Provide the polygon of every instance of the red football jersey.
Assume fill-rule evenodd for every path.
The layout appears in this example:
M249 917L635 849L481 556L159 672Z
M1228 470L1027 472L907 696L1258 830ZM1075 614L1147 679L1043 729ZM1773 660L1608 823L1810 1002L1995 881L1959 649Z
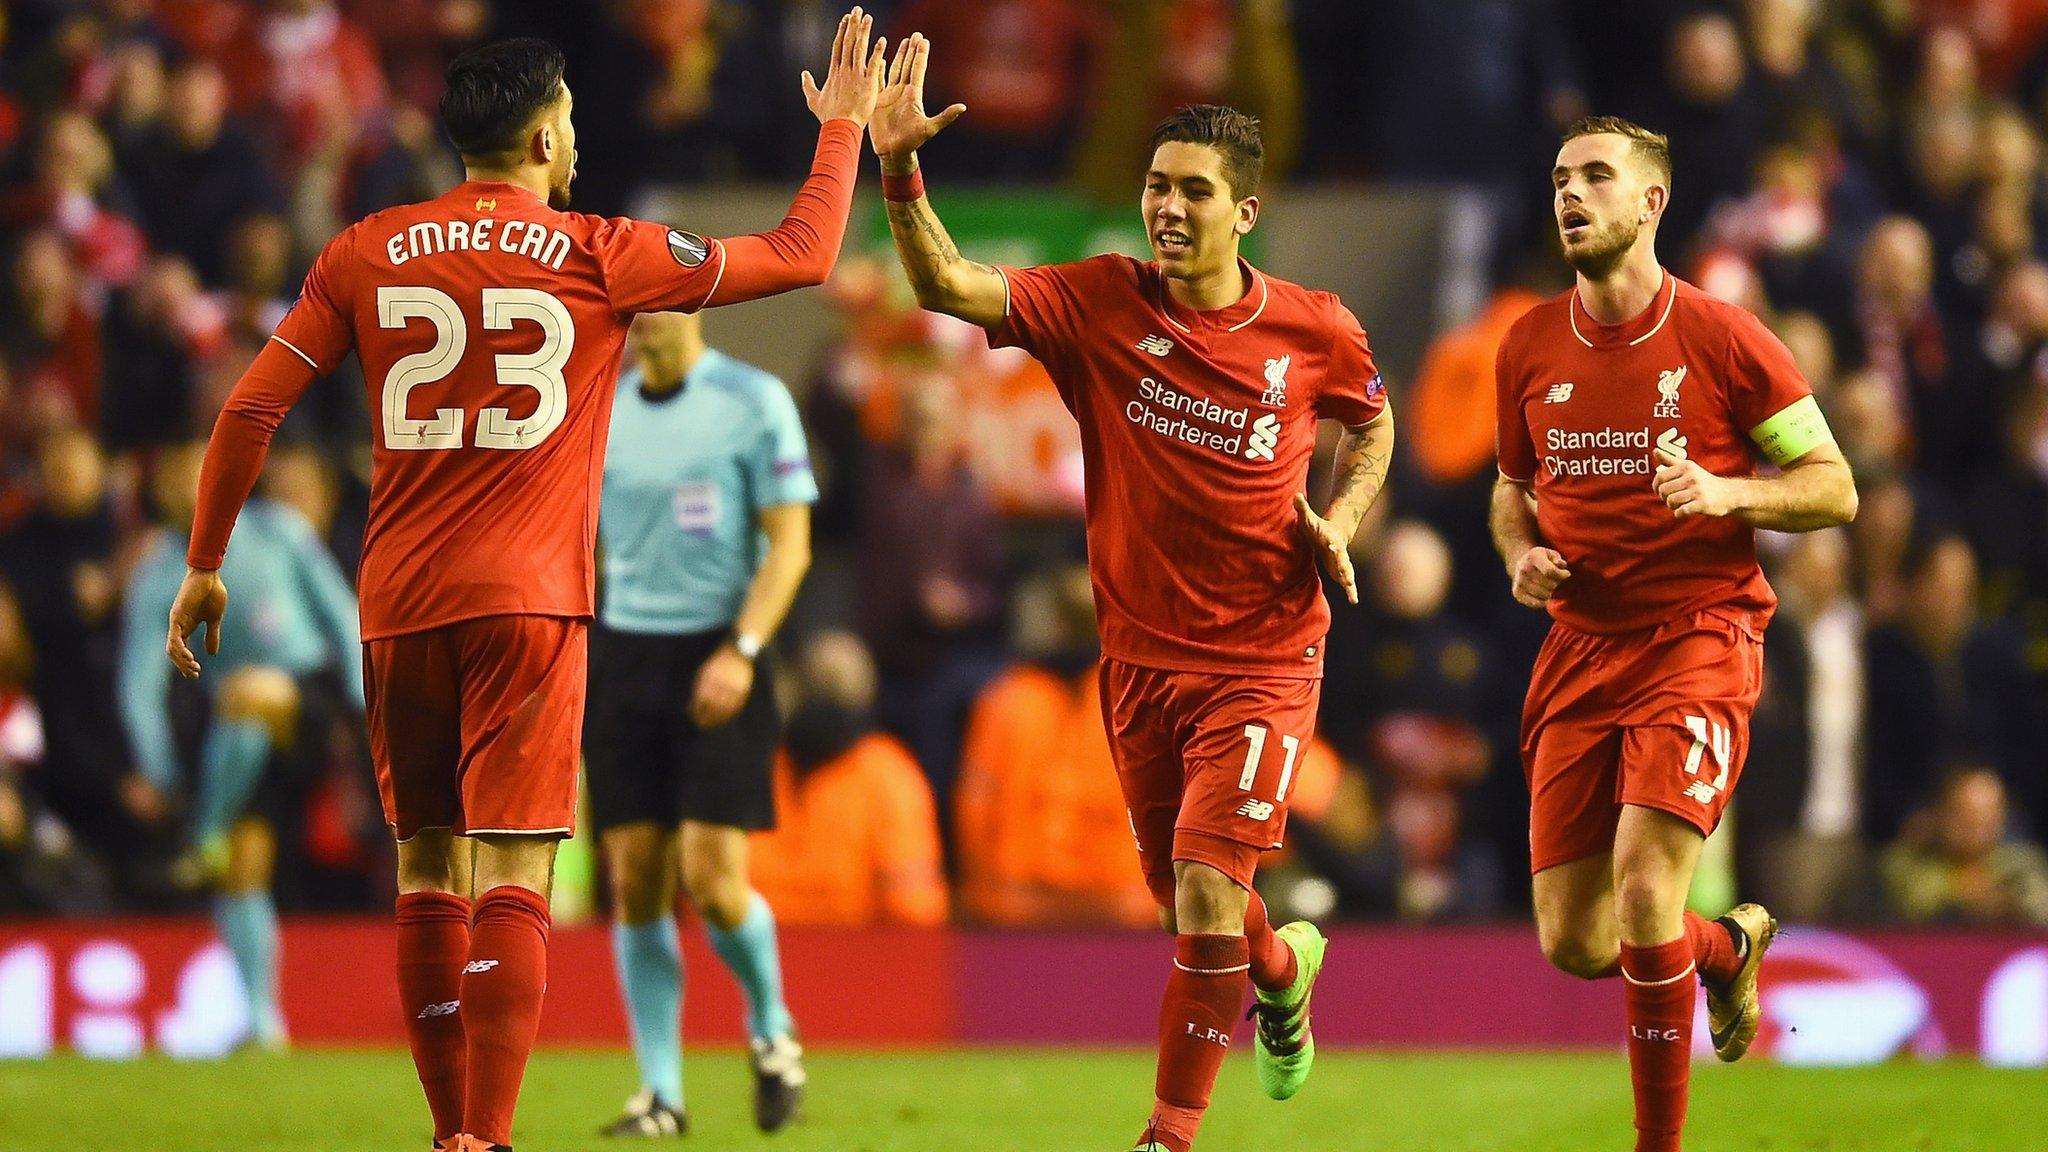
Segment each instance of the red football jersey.
M517 185L472 181L430 201L382 211L346 229L324 249L275 337L324 376L355 347L368 385L373 424L373 481L359 586L365 640L499 613L586 616L592 611L592 552L604 447L624 341L634 313L694 309L706 303L725 264L721 245L651 223L559 212Z
M363 636L374 639L483 616L517 614L587 617L594 601L593 544L614 385L632 315L740 302L823 282L837 257L852 199L861 127L837 118L822 125L812 171L778 228L721 242L645 222L559 212L514 183L470 181L431 201L380 212L348 228L322 251L297 302L234 388L215 425L202 474L188 561L194 568L217 569L278 422L315 378L334 369L353 346L361 360L375 422L371 504L359 584Z
M1692 611L1719 606L1754 611L1761 627L1777 602L1757 563L1754 528L1734 516L1678 519L1653 488L1658 442L1679 443L1685 455L1716 476L1751 475L1759 458L1749 432L1812 392L1783 344L1752 314L1667 274L1648 308L1633 320L1610 326L1593 322L1572 291L1536 307L1511 328L1496 358L1499 471L1510 480L1533 484L1541 539L1563 556L1571 572L1548 603L1553 618L1583 632L1612 633L1652 627Z
M1177 671L1319 677L1329 617L1312 548L1298 533L1292 497L1303 491L1321 417L1359 426L1380 415L1385 395L1363 328L1335 296L1269 277L1242 263L1251 288L1240 303L1203 313L1173 302L1157 265L1109 254L1076 263L1027 269L1002 268L1009 291L1006 321L989 335L992 346L1019 346L1043 362L1082 433L1088 546L1103 652L1125 663Z

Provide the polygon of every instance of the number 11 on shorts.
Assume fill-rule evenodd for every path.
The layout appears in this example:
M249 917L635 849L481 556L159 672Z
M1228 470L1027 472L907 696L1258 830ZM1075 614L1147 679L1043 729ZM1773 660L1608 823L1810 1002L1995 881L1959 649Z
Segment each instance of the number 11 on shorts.
M1240 790L1252 791L1259 766L1270 732L1264 725L1247 724L1244 731L1249 744L1245 765L1240 780ZM1299 738L1284 733L1281 738L1285 756L1274 803L1284 802L1300 747Z

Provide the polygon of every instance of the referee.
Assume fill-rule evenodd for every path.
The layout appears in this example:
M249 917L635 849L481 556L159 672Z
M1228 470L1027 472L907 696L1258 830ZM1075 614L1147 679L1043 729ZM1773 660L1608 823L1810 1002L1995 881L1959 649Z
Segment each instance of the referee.
M772 764L780 733L771 677L759 668L764 648L782 623L810 564L810 506L819 496L794 400L780 380L706 346L697 316L663 312L640 317L632 328L638 363L620 375L603 480L600 533L606 594L592 633L584 746L592 815L613 884L614 948L642 1084L606 1136L664 1136L685 1132L680 1023L682 972L673 896L678 859L683 887L706 923L710 941L745 993L755 1081L755 1119L762 1131L777 1131L794 1116L806 1080L792 1018L784 1002L774 916L748 879L747 833L774 825Z

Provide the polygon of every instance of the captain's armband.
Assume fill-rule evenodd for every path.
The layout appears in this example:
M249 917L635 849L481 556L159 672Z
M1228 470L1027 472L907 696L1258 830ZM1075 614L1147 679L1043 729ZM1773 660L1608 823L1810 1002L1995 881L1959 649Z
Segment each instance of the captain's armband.
M1832 433L1814 397L1809 394L1789 405L1750 430L1749 435L1766 458L1774 465L1783 467L1818 447L1833 441Z

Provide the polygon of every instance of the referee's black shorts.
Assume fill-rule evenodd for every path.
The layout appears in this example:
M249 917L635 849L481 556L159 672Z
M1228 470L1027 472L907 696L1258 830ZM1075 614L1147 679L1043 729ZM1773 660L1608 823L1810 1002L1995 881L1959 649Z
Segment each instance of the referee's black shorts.
M680 635L645 635L612 630L593 620L590 633L588 694L583 739L591 822L597 832L645 820L672 827L686 819L754 831L774 827L773 760L780 737L780 720L774 700L772 671L764 656L758 664L754 687L743 708L727 725L701 730L689 717L698 670L730 635L729 631Z

